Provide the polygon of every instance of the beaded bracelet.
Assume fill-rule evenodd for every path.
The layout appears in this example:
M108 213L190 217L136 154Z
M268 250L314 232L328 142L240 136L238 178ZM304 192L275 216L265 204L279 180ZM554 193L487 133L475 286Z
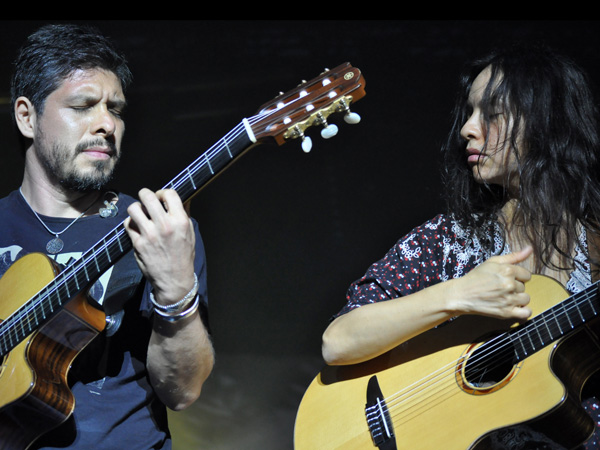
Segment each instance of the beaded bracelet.
M156 302L154 296L152 292L150 292L150 299L155 309L165 312L174 312L182 309L186 306L188 302L196 297L198 290L198 279L196 274L194 272L194 285L192 289L179 301L173 304L167 305L161 305Z
M174 322L187 317L195 313L198 308L199 304L199 298L200 296L196 294L195 299L191 307L186 310L175 314L169 313L164 312L159 309L154 309L154 312L160 316L164 320L170 322Z

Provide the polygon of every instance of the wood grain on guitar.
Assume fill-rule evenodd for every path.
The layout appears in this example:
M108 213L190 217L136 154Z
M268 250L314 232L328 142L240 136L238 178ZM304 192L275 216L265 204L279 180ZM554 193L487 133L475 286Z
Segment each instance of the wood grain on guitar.
M491 431L526 422L546 433L567 448L572 448L587 440L595 426L581 406L581 392L586 381L597 371L600 352L596 330L600 308L597 283L570 298L559 283L547 277L534 276L525 286L531 297L533 318L521 325L479 316L463 316L420 335L372 361L350 366L325 367L308 387L297 413L294 442L296 450L321 449L456 449L485 448Z
M44 254L30 254L16 261L0 280L0 347L2 362L0 369L0 450L24 450L41 435L65 421L76 406L67 382L67 372L76 355L105 328L105 314L85 301L85 293L94 281L133 247L122 223L61 272ZM194 161L163 188L176 190L183 202L187 202L220 173L249 149L270 139L280 146L295 139L301 139L304 151L309 151L311 146L305 131L310 127L321 126L324 138L332 137L337 132L328 121L331 114L342 113L349 123L358 123L358 117L349 107L365 95L365 81L358 69L345 63L307 82L263 105L257 114L245 119Z

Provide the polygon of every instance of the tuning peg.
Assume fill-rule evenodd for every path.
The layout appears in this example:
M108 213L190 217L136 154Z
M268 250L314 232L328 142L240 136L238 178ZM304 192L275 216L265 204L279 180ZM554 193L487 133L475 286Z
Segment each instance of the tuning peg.
M319 112L316 117L315 124L323 125L323 129L321 131L321 136L326 139L333 137L338 133L338 127L332 124L328 124L327 120L325 116L322 112Z
M307 136L303 136L301 146L303 150L305 153L309 153L311 151L312 147L312 142L311 138Z
M311 151L312 147L312 139L304 134L302 128L298 125L297 125L287 131L285 138L289 138L294 139L300 138L302 142L301 141L301 146L304 152L307 153Z
M340 111L345 111L344 120L346 123L351 124L356 124L360 122L361 120L361 116L356 113L351 112L349 105L346 99L342 98L339 103Z
M361 118L359 114L351 112L348 112L344 117L344 121L349 124L356 124L360 122L361 120Z
M335 124L330 124L326 126L321 130L321 135L324 139L328 139L334 137L338 132L338 128Z

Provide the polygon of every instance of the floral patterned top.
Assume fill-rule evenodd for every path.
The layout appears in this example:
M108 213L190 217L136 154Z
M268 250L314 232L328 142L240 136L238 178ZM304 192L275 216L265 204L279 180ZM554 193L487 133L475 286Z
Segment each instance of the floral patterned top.
M395 244L382 259L373 264L364 275L350 286L347 293L347 303L335 317L366 304L389 300L410 294L437 283L462 276L492 256L510 253L510 247L503 241L502 226L497 223L491 225L484 237L493 243L493 251L487 251L478 238L469 233L449 216L441 214L414 229ZM501 432L492 434L492 448L545 448L552 449L561 448L545 436L523 426L507 428ZM579 237L575 258L576 267L570 275L566 288L572 295L592 285L590 266L587 257L587 237L584 229ZM584 444L584 449L597 449L600 442L600 409L598 400L594 396L582 402L584 407L596 424L595 434Z
M351 285L347 293L347 303L338 315L344 314L350 310L366 304L405 296L437 283L462 276L494 255L506 254L511 252L510 246L503 241L501 225L496 223L489 227L486 238L493 242L493 251L487 251L476 236L472 235L448 215L441 214L414 229L394 245L382 259L372 265L362 277ZM586 234L584 230L580 235L575 258L577 268L571 273L566 288L571 293L579 292L591 284L591 274L587 254Z

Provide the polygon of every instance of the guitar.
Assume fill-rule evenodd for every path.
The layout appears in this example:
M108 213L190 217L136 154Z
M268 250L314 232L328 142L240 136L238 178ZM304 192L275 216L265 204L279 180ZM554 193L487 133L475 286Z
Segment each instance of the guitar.
M559 283L548 277L535 274L525 287L531 298L532 318L521 324L479 316L461 316L422 334L371 361L347 366L326 366L309 386L300 404L295 422L294 441L296 450L363 449L457 449L486 448L492 431L526 422L567 448L573 448L586 440L593 432L594 423L581 406L581 394L584 384L597 371L600 351L596 318L600 312L597 283L570 298Z
M87 302L85 292L97 278L133 247L122 222L72 264L61 272L46 255L35 253L17 259L0 280L0 347L2 362L0 369L0 449L24 450L38 437L65 421L74 410L75 402L67 381L68 368L79 352L105 329L107 318L104 313ZM350 110L350 105L365 96L365 81L358 69L345 63L275 98L261 107L256 115L245 119L164 187L176 190L183 201L188 201L221 172L249 149L270 139L279 145L300 138L304 151L310 151L311 142L305 131L311 126L322 126L325 139L335 135L336 126L327 122L330 115L341 112L349 123L357 123L361 118Z

